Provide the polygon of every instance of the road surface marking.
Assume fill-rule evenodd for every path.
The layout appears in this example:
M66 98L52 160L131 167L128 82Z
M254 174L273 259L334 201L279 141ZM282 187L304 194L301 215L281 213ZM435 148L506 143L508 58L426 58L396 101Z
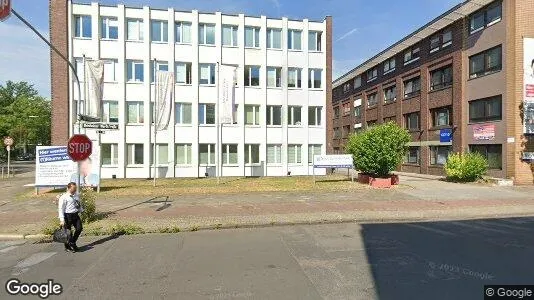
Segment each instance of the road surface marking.
M495 232L503 234L508 234L511 232L490 228L485 227L483 226L479 226L471 223L469 224L465 224L460 222L456 222L454 221L449 223L455 225L462 227L478 230L483 230Z
M25 272L29 269L29 267L33 266L42 262L56 254L58 252L40 252L34 254L20 262L14 267L12 274L16 276L20 275Z
M0 248L0 253L6 253L14 249L18 248L18 246L8 246L8 247L1 249Z
M453 236L457 236L455 233L439 229L429 227L421 225L415 224L403 224L406 226L412 227L437 233L445 235Z

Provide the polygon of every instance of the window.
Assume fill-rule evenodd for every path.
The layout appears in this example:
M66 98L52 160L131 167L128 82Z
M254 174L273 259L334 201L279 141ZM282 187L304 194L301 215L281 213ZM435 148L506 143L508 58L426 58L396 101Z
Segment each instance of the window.
M178 124L191 124L192 122L192 104L190 103L175 103L175 123Z
M259 34L260 28L256 27L252 27L246 26L245 29L245 47L250 48L258 48L260 47L259 38Z
M434 127L443 126L450 126L452 123L450 118L451 112L451 111L450 107L443 107L441 108L433 109L431 113L432 115L432 124Z
M288 32L288 49L293 50L300 50L302 49L301 42L301 38L302 32L299 30L289 29Z
M404 97L407 98L415 96L420 94L421 87L420 76L404 81Z
M259 86L260 71L260 67L258 66L245 66L244 79L244 85L247 86Z
M75 37L80 38L91 38L92 36L92 21L91 16L87 15L76 15L75 17L74 15L75 21Z
M228 46L237 47L238 45L238 26L236 25L223 25L222 30L222 40L223 46Z
M350 124L342 127L343 130L342 135L343 138L348 138L350 134L351 128Z
M192 64L189 62L176 62L176 83L185 84L191 84L192 82Z
M394 57L393 57L384 62L384 74L386 74L394 71L396 67L396 61Z
M155 64L155 69L157 70L154 70L154 61L151 61L150 66L151 82L154 83L155 79L155 71L169 71L168 62L160 61L156 61Z
M225 165L234 165L238 164L238 145L236 144L223 144L222 147L222 164Z
M347 116L350 115L351 105L350 101L342 104L343 112L343 116Z
M340 116L340 107L338 106L339 107L334 107L334 118L339 118Z
M392 86L384 89L384 99L385 103L389 103L397 101L396 100L396 86Z
M387 117L383 118L383 123L395 122L396 124L396 116L390 116L392 117Z
M201 125L210 125L215 124L215 104L199 104L198 118L200 126Z
M369 128L370 128L377 125L377 120L373 120L371 121L367 121L366 125L368 129Z
M281 49L281 29L273 28L267 28L267 48L272 49Z
M164 165L168 164L168 145L166 144L156 144L156 151L157 155L156 157L157 161L154 161L154 154L153 156L154 148L154 144L151 144L150 153L150 157L151 165L155 165L153 164L156 163L156 165Z
M198 35L199 45L214 45L215 43L215 25L213 24L208 24L200 23L199 26L198 31Z
M375 80L378 76L378 71L377 67L375 67L367 71L367 82L369 82Z
M134 101L128 101L127 104L127 123L132 124L140 124L144 123L144 106L143 102L138 101L132 102Z
M302 70L299 68L288 68L288 87L291 88L300 88L302 87L301 78L301 74Z
M116 72L118 65L118 60L110 59L112 60L105 60L104 63L104 82L117 82Z
M192 164L192 144L176 144L175 149L176 147L175 155L175 159L176 165L188 165Z
M299 106L288 106L288 125L299 126L301 126L301 109L303 109Z
M317 89L321 88L322 76L322 70L320 69L309 69L309 78L308 87L313 89Z
M338 139L341 138L341 134L340 129L341 128L338 127L334 128L334 139Z
M502 144L487 144L485 145L469 145L470 151L473 152L479 153L485 157L488 163L488 169L493 169L502 170Z
M185 22L176 22L175 25L175 42L177 43L190 44L191 42L191 23Z
M119 122L118 103L117 101L103 101L102 104L103 105L102 114L103 122L110 123L117 123Z
M497 121L502 119L502 94L497 96L491 97L483 99L471 101L469 103L469 122L472 123L493 121Z
M376 91L375 93L374 93L367 95L367 100L368 108L376 106L378 103L378 99Z
M102 17L101 20L101 37L102 39L106 39L117 40L118 38L118 19L113 17Z
M270 87L281 87L281 70L283 70L279 67L267 67L267 86Z
M259 152L259 146L261 145L255 144L246 144L245 147L245 164L258 164L260 163Z
M498 1L476 12L470 16L470 32L471 34L479 31L500 21L502 17L502 1Z
M266 117L268 127L269 126L280 126L281 124L281 113L282 107L280 106L267 106Z
M501 71L502 67L502 46L501 45L472 56L469 59L469 73L471 79L490 74L496 72Z
M318 106L312 106L308 107L308 125L311 126L321 126L322 124L322 107Z
M433 165L444 165L446 162L449 155L452 151L452 147L450 146L431 146L430 149L430 164Z
M354 107L354 116L357 117L361 117L361 106L358 106Z
M405 51L404 56L404 64L406 65L416 61L420 58L420 48L415 46Z
M127 19L127 40L132 41L142 41L144 40L143 27L143 20L141 19Z
M168 42L168 23L167 21L159 20L152 20L151 23L151 38L152 42Z
M102 166L113 166L118 165L118 144L102 144L101 147Z
M127 81L130 82L143 82L144 80L144 65L142 61L139 61L127 60Z
M308 162L309 164L313 164L314 155L321 155L322 153L322 145L309 145L308 148Z
M245 124L248 125L260 125L260 106L258 105L246 105L244 106L245 114Z
M361 87L362 83L361 78L361 76L357 76L354 80L354 89L356 89L360 87Z
M199 144L199 164L204 165L214 165L215 163L215 144Z
M267 145L267 164L281 164L282 151L281 150L282 146L280 145Z
M405 157L405 163L410 164L417 164L417 166L420 162L420 148L418 147L409 147Z
M126 149L127 147L127 158L126 156L127 165L142 165L144 162L144 145L142 144L127 144Z
M322 49L322 32L314 31L310 31L308 34L308 50L311 51L321 51Z
M343 93L348 93L350 90L350 83L347 83L343 85Z
M300 145L288 145L288 163L291 164L301 164L302 162L302 148L301 150L302 146Z
M452 29L448 29L444 31L431 37L430 44L430 53L437 52L440 48L444 48L451 45L452 43Z
M215 84L215 64L199 64L199 73L200 71L199 78L199 84L204 85L211 85Z
M418 112L416 113L405 114L405 128L409 130L410 131L419 131L420 126L419 119L419 114Z
M452 72L452 66L448 66L443 68L442 68L430 72L430 77L431 82L430 85L430 89L431 91L446 88L452 86L453 75Z

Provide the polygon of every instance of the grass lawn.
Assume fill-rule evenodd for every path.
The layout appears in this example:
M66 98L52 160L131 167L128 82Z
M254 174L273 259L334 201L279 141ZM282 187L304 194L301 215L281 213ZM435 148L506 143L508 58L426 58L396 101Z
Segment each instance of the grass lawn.
M157 179L157 186L153 188L153 180L145 179L102 179L100 196L104 197L123 196L138 196L158 194L163 193L167 195L197 194L237 193L258 192L277 192L300 191L346 191L362 189L368 186L353 182L346 176L340 175L330 175L326 176L316 176L317 181L315 185L312 176L274 177L245 178L239 177L227 177L221 178L219 185L216 178L179 178ZM48 196L61 192L61 190L44 192L38 196ZM21 196L26 197L30 196L28 193Z

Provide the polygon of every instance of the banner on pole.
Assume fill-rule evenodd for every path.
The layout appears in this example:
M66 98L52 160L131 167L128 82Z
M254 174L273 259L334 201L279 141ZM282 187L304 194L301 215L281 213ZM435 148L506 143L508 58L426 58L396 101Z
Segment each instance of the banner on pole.
M103 93L104 66L104 62L101 60L86 60L85 76L86 82L87 96L85 108L85 115L95 118L100 119L101 117L101 112Z
M234 95L235 83L235 67L223 65L220 65L219 70L219 101L218 105L220 105L219 114L219 124L232 124L235 106L235 99Z
M172 106L172 102L174 83L174 75L172 72L162 71L156 71L155 90L156 97L155 101L156 117L155 121L156 130L162 130L167 128L170 118Z

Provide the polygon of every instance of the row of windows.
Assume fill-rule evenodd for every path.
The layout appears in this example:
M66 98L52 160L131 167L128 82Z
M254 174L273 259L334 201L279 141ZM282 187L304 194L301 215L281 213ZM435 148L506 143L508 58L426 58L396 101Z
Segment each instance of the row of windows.
M126 144L126 156L125 160L127 165L140 165L144 164L144 144ZM216 149L216 144L198 144L198 164L203 165L212 165L216 163L215 153ZM175 165L193 165L192 154L192 144L175 144ZM114 166L118 165L118 144L102 144L101 150L102 162L102 166ZM239 164L238 157L238 144L223 144L221 150L222 165L235 165ZM260 144L245 144L244 155L244 164L260 164ZM278 144L269 144L267 147L267 164L282 164L282 150L283 146ZM296 144L291 144L287 146L287 162L290 164L302 164L302 145ZM157 162L158 165L165 165L169 164L169 153L168 144L156 144ZM322 145L308 145L308 163L312 164L314 155L320 155L322 152ZM154 143L150 148L150 162L153 162Z
M488 162L488 168L495 170L502 170L502 145L498 144L473 144L469 146L469 151L479 153L485 157ZM452 152L452 146L430 146L430 165L444 165L448 157ZM405 156L404 161L405 164L411 164L420 165L420 147L409 147L409 149Z
M502 17L502 1L497 1L469 16L469 33L472 34L501 21ZM500 47L488 50L490 52L475 56L470 58L470 77L472 78L500 69L501 51ZM452 29L448 28L430 37L430 53L434 53L444 48L451 46L453 41ZM414 45L404 51L403 64L408 65L420 59L421 55L421 47L418 45ZM392 57L382 63L383 71L383 76L396 70L396 58ZM378 65L365 72L367 82L372 82L378 78ZM362 75L358 75L352 82L353 88L355 90L362 86ZM343 92L346 93L350 91L351 83L346 83L343 87Z
M144 109L144 103L140 101L127 101L126 106L127 118L126 120L128 124L142 124L145 122ZM216 120L216 104L199 104L198 109L198 121L199 125L214 125ZM175 124L189 125L192 124L192 103L175 103ZM268 105L264 113L266 125L271 126L282 126L282 106L278 106ZM260 105L244 105L244 119L245 125L261 125L262 121L260 116L261 110ZM118 101L103 101L103 122L119 123ZM302 126L303 115L301 106L288 106L287 111L287 124L293 126ZM308 106L308 126L322 126L322 114L323 108L319 106ZM238 124L237 110L239 105L235 105L234 112L234 124ZM151 103L150 112L151 117L153 113L153 103Z
M145 79L145 69L143 61L131 60L126 60L126 78L128 83L142 83ZM199 64L198 79L200 85L212 85L216 84L216 64ZM181 84L192 84L192 64L189 62L175 62L176 83ZM243 82L245 86L260 86L261 70L260 66L250 66L245 66ZM282 87L282 67L267 67L267 87ZM302 88L302 68L290 68L287 71L287 88ZM104 82L117 82L117 78L118 60L106 60L104 64ZM314 89L318 89L322 88L322 69L308 69L308 88ZM169 71L169 66L168 62L162 61L150 62L150 81L154 82L154 70L163 71ZM83 74L83 59L76 59L76 65L79 75L80 80L85 80Z
M100 38L110 40L117 40L119 33L119 25L118 18L114 17L100 17ZM169 41L169 34L168 21L162 20L150 20L150 40L153 42L163 42L165 43ZM74 36L78 38L90 38L93 36L92 29L92 18L88 15L76 15L74 18ZM146 38L143 28L143 19L126 19L126 39L129 41L142 41ZM198 26L198 41L200 45L215 45L215 24L201 23ZM175 22L175 43L191 44L192 23L186 22ZM222 46L238 47L238 25L223 25L221 34ZM250 48L260 48L260 27L245 26L244 30L245 36L245 47ZM282 29L278 28L267 28L267 32L266 47L270 49L282 49ZM288 29L287 40L287 47L291 50L302 50L302 30ZM308 51L322 51L322 32L318 31L308 31Z

